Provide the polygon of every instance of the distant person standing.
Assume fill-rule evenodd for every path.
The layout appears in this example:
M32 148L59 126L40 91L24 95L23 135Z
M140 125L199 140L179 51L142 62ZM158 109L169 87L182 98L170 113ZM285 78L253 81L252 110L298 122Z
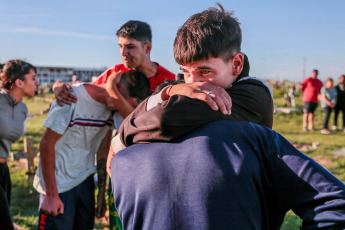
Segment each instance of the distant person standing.
M318 70L314 69L312 73L312 76L304 80L301 85L300 88L303 94L303 100L304 104L303 111L303 131L307 131L307 126L309 130L314 130L313 122L314 120L314 112L317 107L318 101L318 94L319 94L323 84L322 83L319 79L317 79L318 74Z
M337 92L337 100L336 105L334 108L334 124L332 128L332 130L337 130L337 122L338 116L340 111L342 111L342 116L343 124L342 122L343 128L344 133L345 131L345 75L341 75L339 79L339 83L335 88Z
M333 80L332 78L328 78L326 82L324 87L322 87L321 92L321 106L324 110L325 114L325 116L323 124L323 128L321 131L322 134L330 134L330 130L328 128L328 124L331 113L336 104L337 94L337 92L333 86Z

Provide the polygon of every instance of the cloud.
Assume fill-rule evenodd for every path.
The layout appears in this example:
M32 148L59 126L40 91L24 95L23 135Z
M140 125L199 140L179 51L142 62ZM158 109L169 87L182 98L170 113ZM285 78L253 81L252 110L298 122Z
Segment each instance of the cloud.
M10 26L12 27L6 26L0 26L0 32L14 33L29 34L33 34L48 35L52 36L71 37L83 38L94 39L105 40L114 39L114 37L112 36L96 35L79 33L64 31L54 30L36 27L16 27Z

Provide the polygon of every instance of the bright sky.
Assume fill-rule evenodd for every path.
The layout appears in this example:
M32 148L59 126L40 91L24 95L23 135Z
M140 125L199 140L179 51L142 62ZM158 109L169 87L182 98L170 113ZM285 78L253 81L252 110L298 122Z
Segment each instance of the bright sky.
M25 59L34 65L97 68L121 63L117 43L116 30L123 24L131 19L144 21L150 24L153 32L153 48L151 54L151 59L158 62L166 68L175 73L180 71L173 57L173 42L177 29L193 14L215 5L215 1L203 0L163 0L159 1L145 0L132 0L128 1L102 0L95 1L83 0L61 0L57 1L37 0L18 0L14 1L0 0L0 62L5 62L11 59ZM306 77L315 68L319 69L319 79L324 80L328 77L332 77L337 81L340 75L345 73L345 1L327 0L247 1L219 0L225 8L234 12L241 23L243 36L242 51L248 55L251 66L251 76L267 79L302 81L305 63Z

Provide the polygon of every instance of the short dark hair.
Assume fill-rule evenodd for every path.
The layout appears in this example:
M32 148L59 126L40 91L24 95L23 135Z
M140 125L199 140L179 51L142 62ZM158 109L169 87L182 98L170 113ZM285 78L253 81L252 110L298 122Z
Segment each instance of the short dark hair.
M31 66L31 64L21 60L10 60L3 65L2 70L1 72L0 70L0 78L2 83L2 87L6 89L11 89L14 83L17 79L24 80L25 80L24 75L28 74L32 68L36 74L37 70L32 64Z
M316 72L318 74L320 72L316 69L315 69L311 72Z
M146 22L130 20L123 25L121 27L117 32L116 35L119 37L125 37L132 38L136 40L143 42L141 43L151 42L152 40L152 34L150 26Z
M230 60L234 54L241 51L242 33L238 20L234 17L232 12L225 11L222 5L218 3L219 9L212 7L200 13L192 15L182 26L178 31L174 43L174 55L175 59L178 64L187 64L204 59L208 59L208 57L212 57L216 58L221 57L226 61Z
M128 93L128 96L135 99L136 100L138 104L147 98L150 94L150 83L148 79L145 74L138 70L129 70L122 75L120 83L126 88L126 93Z

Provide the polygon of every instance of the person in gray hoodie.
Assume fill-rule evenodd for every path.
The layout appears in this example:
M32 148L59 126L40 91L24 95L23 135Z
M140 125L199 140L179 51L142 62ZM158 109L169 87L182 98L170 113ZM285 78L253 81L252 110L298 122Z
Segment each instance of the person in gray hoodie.
M24 125L28 110L26 105L22 102L22 98L26 96L34 96L38 83L36 76L36 68L32 65L26 62L19 60L11 60L4 64L0 70L0 128L1 126L0 133L0 223L4 229L13 229L13 226L9 211L11 192L11 187L12 187L9 170L7 164L7 160L13 142L17 140L23 135L25 127Z

